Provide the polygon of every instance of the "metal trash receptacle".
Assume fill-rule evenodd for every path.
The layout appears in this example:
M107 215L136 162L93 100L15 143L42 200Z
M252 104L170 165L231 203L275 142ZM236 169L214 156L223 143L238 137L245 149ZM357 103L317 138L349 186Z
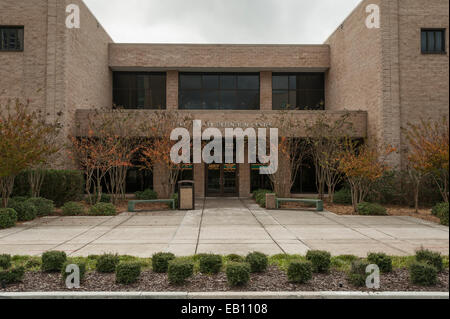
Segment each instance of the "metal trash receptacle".
M194 181L184 180L178 182L178 208L181 210L193 210L195 207L195 198L194 185Z

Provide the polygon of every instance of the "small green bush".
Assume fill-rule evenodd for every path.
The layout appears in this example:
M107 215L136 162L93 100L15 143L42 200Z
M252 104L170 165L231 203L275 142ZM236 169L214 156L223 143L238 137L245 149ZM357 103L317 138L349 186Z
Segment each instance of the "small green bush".
M221 269L222 265L222 256L220 255L210 254L206 254L201 256L199 261L200 267L200 272L206 274L214 274L218 273Z
M415 261L409 267L410 279L413 284L424 286L431 286L436 284L438 279L437 278L437 269L433 266L429 264Z
M80 275L80 282L82 282L85 276L86 272L86 263L84 262L72 262L66 261L63 265L61 269L61 273L63 281L65 282L66 278L72 273L69 272L68 274L66 271L67 266L73 264L77 265L79 267Z
M42 254L42 263L41 268L43 272L60 272L63 266L67 259L66 253L61 251L49 251Z
M155 253L152 257L152 268L154 272L159 273L163 273L167 272L169 263L171 260L175 259L175 255L172 253L162 252L158 252L160 253Z
M437 271L440 272L444 269L443 263L443 259L440 253L431 251L426 249L421 249L417 251L415 256L417 261L419 262L426 263L436 268Z
M178 195L179 197L178 193L174 193L171 198L172 200L173 198L175 202L175 206L174 206L176 210L178 207ZM169 207L170 209L172 208L169 203Z
M245 262L245 258L239 255L235 254L230 254L225 257L225 258L227 261L234 262L238 262L240 263Z
M105 203L111 203L112 198L110 194L108 194L102 193L100 197L100 201L98 202ZM90 203L96 203L99 195L93 194L88 197L87 198L87 202Z
M266 207L266 194L269 193L273 193L273 191L269 190L262 189L255 192L255 199L258 204L262 207Z
M229 262L226 268L226 272L227 280L230 286L241 286L245 285L249 282L250 278L250 266L246 263Z
M183 284L187 278L191 277L193 275L194 265L191 261L183 259L174 259L169 262L168 269L168 278L170 283L178 285L179 284Z
M116 272L116 282L120 284L130 284L135 283L138 279L141 273L141 263L137 262L121 262L117 265Z
M89 215L94 216L115 216L117 213L116 209L114 205L110 203L98 203L90 207L89 211Z
M377 265L382 273L388 273L392 271L392 258L384 253L369 253L367 259L370 264L374 264Z
M116 268L116 267L119 263L119 256L115 254L104 254L100 256L99 256L97 260L96 267L97 272L104 273L111 273L115 272Z
M309 250L306 255L306 259L308 260L312 263L313 271L313 272L320 273L327 273L329 270L331 262L331 255L330 253L326 251L314 250Z
M147 189L143 191L139 191L135 193L135 195L136 199L141 200L150 200L157 199L157 194L154 190L150 189Z
M0 268L7 269L11 267L11 255L7 254L3 254L1 255L0 256Z
M4 285L9 284L17 283L22 281L25 271L24 267L20 266L20 267L13 268L5 270L0 270L0 284Z
M11 208L0 208L0 229L11 228L9 227L14 227L17 221L17 214L15 210Z
M268 263L268 258L265 254L258 252L252 252L247 255L245 261L250 265L250 269L252 273L256 273L263 272L267 269Z
M432 214L437 217L440 218L441 224L444 225L448 226L449 224L449 203L439 203L432 208Z
M288 278L289 282L302 284L307 282L308 281L312 278L312 274L313 268L311 261L294 260L289 263L287 273Z
M41 217L43 216L47 216L51 215L54 211L55 207L53 201L40 197L36 197L38 198L31 198L27 200L29 202L33 204L36 208L37 216Z
M351 193L350 189L346 188L343 188L336 192L335 193L333 198L333 202L337 204L341 204L345 205L348 204L348 205L352 204L352 200Z
M387 210L382 206L378 204L374 203L373 203L362 202L357 205L357 210L360 215L382 216L386 216L387 214Z
M65 216L77 216L85 214L85 208L81 203L75 202L68 202L64 204L62 208L62 214Z
M37 217L37 213L36 208L32 203L27 200L24 201L20 199L21 200L15 199L14 198L9 200L8 204L8 208L11 208L15 210L17 214L17 220L20 221L30 221L36 218Z
M348 281L353 285L357 287L361 287L365 285L366 283L367 274L366 273L366 269L369 264L366 260L361 259L357 259L357 260L352 261L350 272L348 276Z

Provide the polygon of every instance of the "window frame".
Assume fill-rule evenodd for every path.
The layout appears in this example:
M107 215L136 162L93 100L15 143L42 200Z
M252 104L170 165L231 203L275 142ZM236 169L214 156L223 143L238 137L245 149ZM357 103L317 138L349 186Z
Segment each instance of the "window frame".
M183 110L190 110L194 111L199 110L222 111L230 110L241 111L251 111L260 110L261 106L261 101L260 97L261 89L261 84L260 73L256 72L179 72L178 79L179 86L178 95L178 109ZM218 101L217 102L218 106L215 108L207 108L201 107L189 108L183 107L182 92L199 92L203 98L205 93L210 93L217 92ZM225 107L225 105L222 101L222 94L229 92L233 92L237 100L240 92L256 92L257 100L255 108L250 108L242 109L231 106L232 107ZM239 89L239 76L256 76L258 80L257 89ZM200 78L201 88L193 88L183 89L182 84L182 76L201 76ZM203 76L218 76L218 84L217 88L205 88ZM222 81L221 76L235 76L235 84L234 88L222 88Z
M445 54L447 53L446 44L446 28L421 28L420 31L420 48L421 54ZM441 32L442 36L442 50L440 51L429 51L428 48L428 32L433 32L434 34L434 40L436 44L436 36L437 32ZM426 45L425 43L426 50L424 51L422 47L423 43L423 41L422 37L423 33L426 33Z
M25 44L24 45L25 29L23 25L0 25L0 52L23 52ZM3 30L9 30L16 30L19 40L20 48L18 49L12 49L8 48L8 49L3 48Z

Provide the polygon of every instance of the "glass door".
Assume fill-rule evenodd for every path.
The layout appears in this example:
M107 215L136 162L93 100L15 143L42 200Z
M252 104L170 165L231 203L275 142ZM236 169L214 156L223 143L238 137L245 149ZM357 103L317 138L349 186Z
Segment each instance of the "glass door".
M238 196L238 169L237 164L210 164L206 166L206 196Z

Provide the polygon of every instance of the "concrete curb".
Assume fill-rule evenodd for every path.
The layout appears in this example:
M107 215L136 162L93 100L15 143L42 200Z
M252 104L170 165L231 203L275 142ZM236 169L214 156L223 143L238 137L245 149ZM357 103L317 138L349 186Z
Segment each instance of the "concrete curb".
M12 292L10 293L0 293L0 299L184 299L188 300L205 299L304 299L449 299L449 292Z

